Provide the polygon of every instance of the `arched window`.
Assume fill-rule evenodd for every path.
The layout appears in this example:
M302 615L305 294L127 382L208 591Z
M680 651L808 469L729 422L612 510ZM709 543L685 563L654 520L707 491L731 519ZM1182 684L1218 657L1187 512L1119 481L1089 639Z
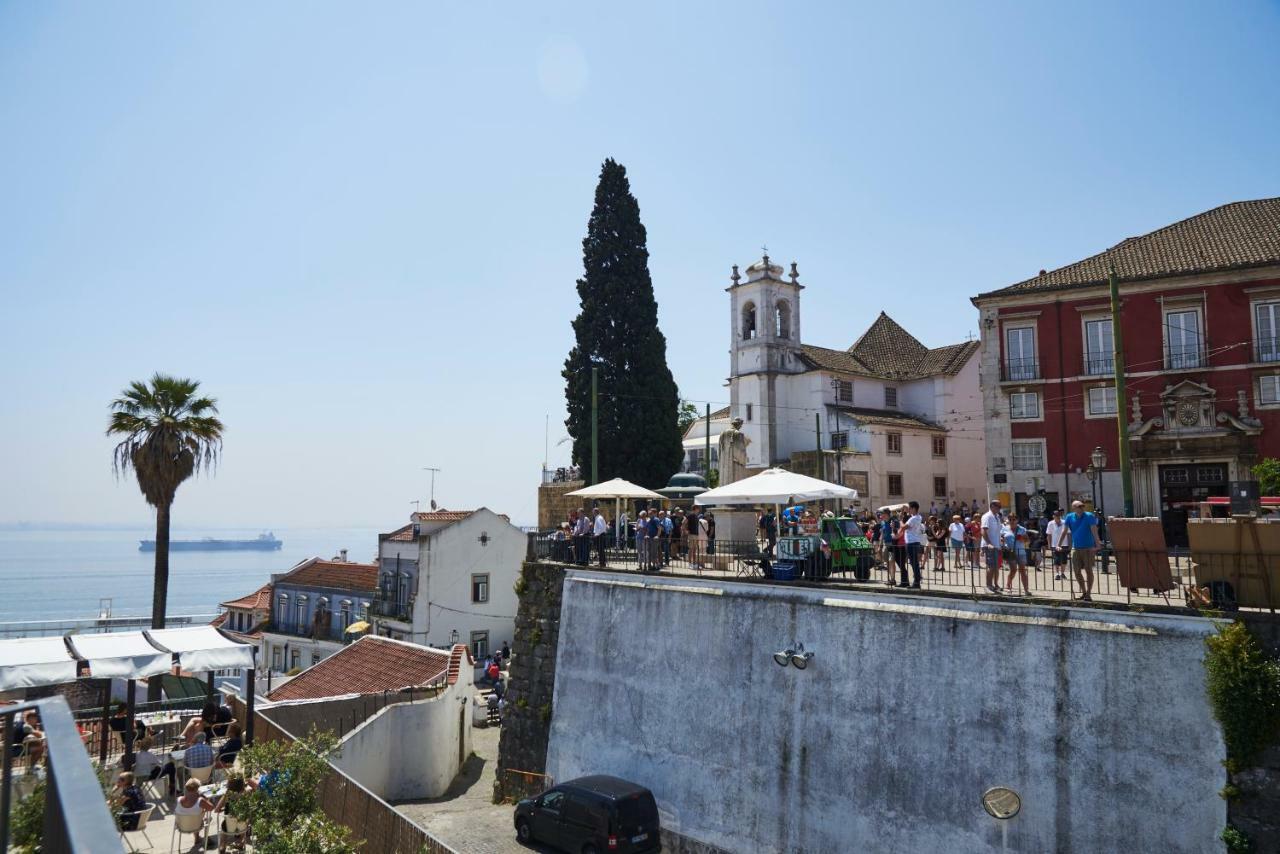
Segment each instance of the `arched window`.
M747 302L742 309L742 339L751 339L755 338L757 334L756 315L756 308L753 302Z
M288 612L289 597L287 593L281 593L278 598L278 619L282 624L287 622Z
M791 313L789 303L785 300L779 300L775 308L775 333L778 338L787 340L790 336L791 318Z

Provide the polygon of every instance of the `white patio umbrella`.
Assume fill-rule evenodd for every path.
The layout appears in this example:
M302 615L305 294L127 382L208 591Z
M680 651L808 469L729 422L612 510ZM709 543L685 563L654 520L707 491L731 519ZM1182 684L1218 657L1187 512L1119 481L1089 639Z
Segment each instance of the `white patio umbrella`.
M832 499L854 500L859 493L854 489L778 468L770 468L756 475L705 492L695 497L695 504L704 506L713 505L774 505L776 519L780 517L780 505L800 501Z
M622 536L620 528L620 506L622 500L646 499L663 500L663 496L658 493L630 482L621 478L615 478L610 480L567 493L568 496L595 499L607 499L611 498L615 500L615 527L618 539Z

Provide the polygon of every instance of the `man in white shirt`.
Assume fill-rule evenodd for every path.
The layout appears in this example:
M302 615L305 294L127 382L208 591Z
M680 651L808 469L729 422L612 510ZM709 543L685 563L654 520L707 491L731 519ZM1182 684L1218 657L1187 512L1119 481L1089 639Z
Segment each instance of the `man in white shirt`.
M914 589L921 589L921 575L920 564L925 541L925 532L923 520L919 512L919 503L913 500L909 505L911 514L905 523L904 541L907 551L907 558L910 563L914 577L910 586ZM901 582L899 586L908 587L907 571L904 565L901 569Z
M965 527L961 516L957 514L952 516L952 521L948 529L951 548L954 555L953 559L955 568L961 568L964 556L964 549Z
M993 593L1000 594L999 579L1001 542L1003 522L1001 514L1001 503L997 500L992 500L989 505L989 510L981 517L982 545L986 563L986 588Z
M603 568L606 564L605 551L608 528L608 524L604 517L602 510L598 506L596 509L594 522L592 533L598 557L598 564Z
M1045 526L1045 544L1050 548L1055 575L1053 580L1065 580L1064 568L1066 565L1069 553L1067 549L1060 547L1060 541L1065 527L1062 521L1062 513L1061 509L1054 509L1051 520Z

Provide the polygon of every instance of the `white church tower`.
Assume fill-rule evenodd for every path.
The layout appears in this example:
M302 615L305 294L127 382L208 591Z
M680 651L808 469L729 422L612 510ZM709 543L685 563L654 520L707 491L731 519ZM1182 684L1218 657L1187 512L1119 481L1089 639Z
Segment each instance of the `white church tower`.
M807 369L800 357L800 286L796 264L792 262L788 280L783 280L783 268L771 262L765 253L762 260L747 267L745 281L734 264L729 288L731 316L731 366L730 387L731 417L744 419L743 428L749 439L747 464L752 468L764 468L778 461L779 432L788 416L786 386L777 382L779 375L798 373Z

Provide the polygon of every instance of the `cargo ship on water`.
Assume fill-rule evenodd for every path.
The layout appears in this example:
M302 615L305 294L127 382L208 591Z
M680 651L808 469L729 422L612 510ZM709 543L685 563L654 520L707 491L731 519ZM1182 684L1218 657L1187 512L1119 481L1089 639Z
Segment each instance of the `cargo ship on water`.
M243 550L270 551L281 550L283 543L270 532L251 539L224 539L204 538L196 540L171 540L169 545L170 551L224 551ZM143 552L155 552L157 543L153 540L141 540L139 550Z

